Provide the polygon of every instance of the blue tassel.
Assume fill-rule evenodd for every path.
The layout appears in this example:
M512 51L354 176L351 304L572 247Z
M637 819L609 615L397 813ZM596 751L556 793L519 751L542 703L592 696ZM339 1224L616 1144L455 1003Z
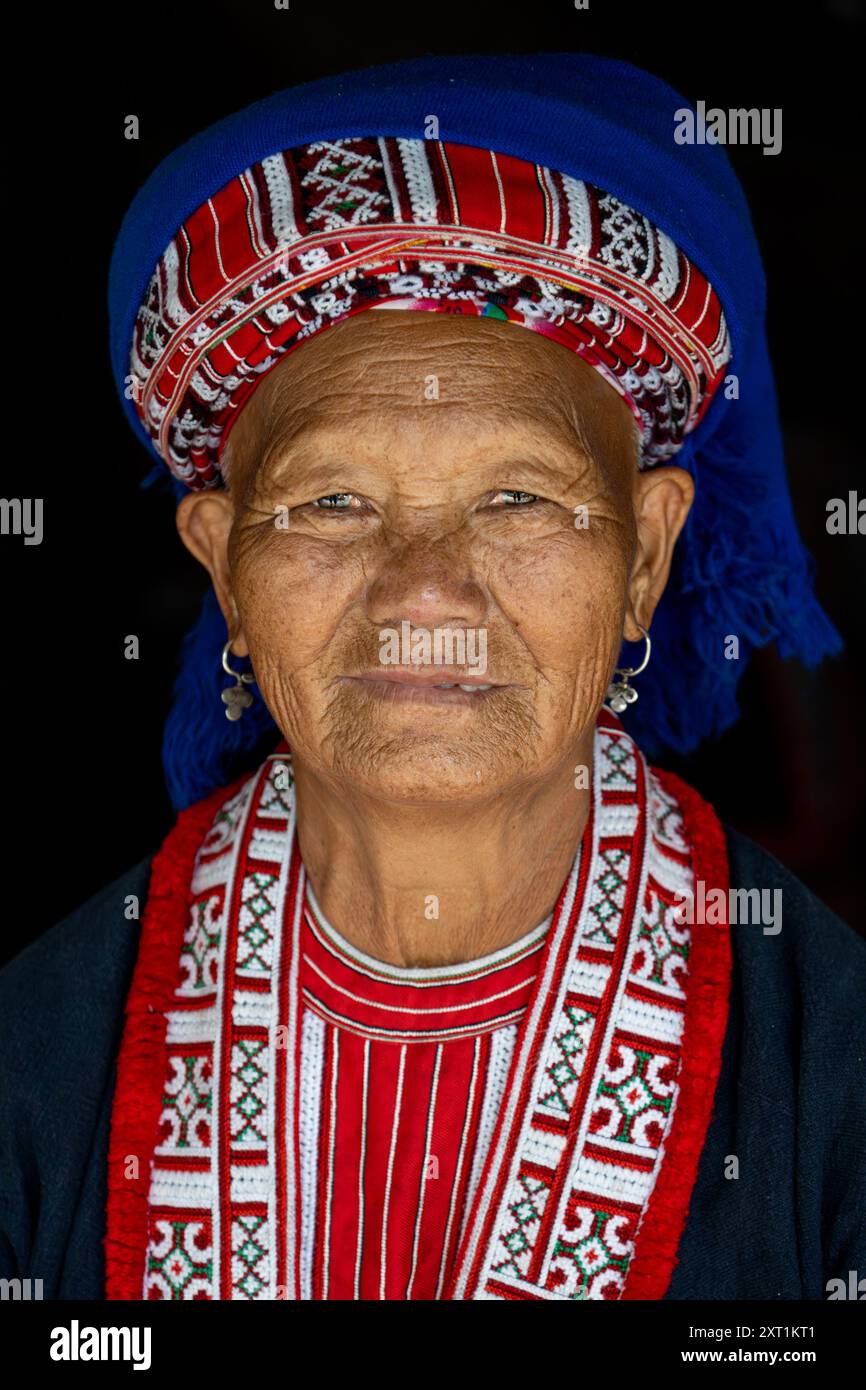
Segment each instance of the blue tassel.
M799 537L787 487L772 377L764 346L758 345L743 400L716 400L695 435L689 437L673 462L691 471L696 487L695 503L676 547L669 582L654 617L652 662L640 679L638 701L625 716L627 726L647 755L655 759L668 750L685 755L706 738L718 736L738 719L737 686L753 651L774 641L782 658L797 657L810 667L842 650L841 637L819 604L814 591L814 564ZM738 656L732 657L732 636L738 641Z
M180 672L174 690L174 698L164 731L162 754L169 794L176 810L180 811L258 764L280 737L275 724L255 685L250 687L255 696L253 704L235 723L227 720L220 693L232 683L221 668L221 653L227 637L226 624L212 589L205 597L198 621L185 639L181 650ZM250 666L236 657L231 664L241 670Z

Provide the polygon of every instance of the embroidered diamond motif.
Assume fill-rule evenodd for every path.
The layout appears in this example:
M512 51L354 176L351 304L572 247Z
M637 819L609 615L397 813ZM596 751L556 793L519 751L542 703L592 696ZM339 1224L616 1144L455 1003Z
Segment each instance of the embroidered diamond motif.
M651 228L647 219L611 195L604 195L599 200L599 208L602 214L603 239L599 254L602 261L634 279L650 279L654 264L654 250Z
M546 1067L545 1074L551 1084L550 1089L545 1089L540 1093L539 1104L568 1114L574 1101L577 1084L582 1070L594 1020L592 1015L584 1009L573 1004L566 1003L561 1023L554 1040L554 1054Z
M268 816L277 815L289 817L293 808L293 799L294 777L291 764L287 758L282 760L273 760L259 805L259 814Z
M644 1110L653 1103L653 1097L641 1077L635 1077L609 1092L615 1095L624 1115L630 1119Z
M530 1260L535 1236L542 1217L550 1182L524 1172L519 1175L515 1200L508 1203L508 1211L512 1223L501 1235L500 1239L507 1256L493 1267L495 1273L510 1272L519 1278L523 1277Z
M627 881L629 864L629 856L624 849L614 848L600 851L600 857L605 867L593 885L593 900L590 906L590 914L597 924L587 932L587 941L597 944L601 941L613 944L616 938L618 924L623 911L625 886Z
M238 970L267 972L271 970L277 886L277 876L264 872L254 872L245 877L239 918L238 959Z
M238 1143L262 1144L266 1142L267 1070L261 1063L266 1063L268 1050L266 1041L258 1038L237 1040L232 1050L231 1103L232 1129L232 1141Z
M631 1223L629 1219L603 1209L576 1206L571 1201L566 1226L576 1231L575 1239L562 1236L555 1243L547 1288L564 1293L571 1298L617 1299L620 1294L630 1258L630 1245L626 1243Z
M591 1133L622 1141L656 1149L661 1142L672 1103L673 1082L676 1068L668 1058L654 1056L649 1050L639 1050L615 1043L612 1048L604 1076L600 1081L590 1123Z
M603 741L602 747L603 759L601 774L601 785L606 790L634 790L636 783L636 765L631 740L620 738L610 738Z
M672 909L653 894L649 901L649 909L642 918L638 934L638 943L632 963L632 976L646 982L658 983L683 995L689 952L689 932L687 927L676 922Z
M188 1221L156 1218L153 1223L146 1264L145 1295L149 1300L166 1300L211 1299L212 1253L209 1221L198 1217Z
M378 210L389 202L382 190L382 166L380 160L354 147L351 141L321 141L308 146L308 154L321 153L321 157L303 177L302 182L305 192L311 196L314 204L307 210L307 221L312 226L319 226L328 231L377 220Z
M258 1215L243 1215L234 1220L232 1230L233 1255L232 1260L232 1276L233 1286L243 1298L252 1300L260 1297L267 1286L268 1260L267 1245L259 1237L267 1238L266 1217Z
M162 1145L183 1149L207 1147L210 1142L210 1123L212 1096L212 1064L209 1056L191 1055L182 1057L172 1056L170 1060L171 1071L163 1092L160 1128Z

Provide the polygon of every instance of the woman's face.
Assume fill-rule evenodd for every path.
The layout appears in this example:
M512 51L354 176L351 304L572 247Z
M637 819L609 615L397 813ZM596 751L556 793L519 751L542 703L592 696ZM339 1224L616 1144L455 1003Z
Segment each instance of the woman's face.
M184 540L211 570L237 654L250 654L260 694L293 750L312 770L375 795L422 802L480 797L547 778L574 762L594 723L624 637L639 637L632 613L646 626L666 580L671 548L692 499L690 479L677 468L638 474L636 432L629 408L597 373L560 345L507 324L436 313L366 312L312 339L272 371L246 405L231 435L228 491L187 497L178 514Z

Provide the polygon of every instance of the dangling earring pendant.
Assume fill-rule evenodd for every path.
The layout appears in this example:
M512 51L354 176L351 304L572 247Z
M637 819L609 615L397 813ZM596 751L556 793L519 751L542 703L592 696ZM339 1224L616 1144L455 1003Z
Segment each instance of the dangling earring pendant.
M253 673L241 673L233 670L229 663L230 641L227 641L222 651L222 668L226 673L234 678L236 684L222 690L221 699L226 707L225 714L227 719L233 722L238 720L242 717L244 710L253 704L253 695L245 686L255 680Z
M648 631L637 623L645 642L645 652L641 664L635 668L617 668L614 673L617 678L608 685L605 700L615 714L622 714L628 706L636 702L639 697L638 692L630 683L630 678L639 674L645 670L649 662L651 653L651 642Z

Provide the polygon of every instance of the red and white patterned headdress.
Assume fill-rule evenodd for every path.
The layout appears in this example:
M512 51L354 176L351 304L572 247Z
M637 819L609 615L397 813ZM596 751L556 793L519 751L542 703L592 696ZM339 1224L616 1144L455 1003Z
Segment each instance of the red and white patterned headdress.
M187 217L159 260L137 314L131 356L131 393L145 430L175 476L193 490L219 486L221 452L239 410L268 370L307 338L359 311L377 307L422 309L499 318L543 333L581 355L626 399L638 423L642 467L670 459L704 414L731 358L730 339L719 299L706 278L663 231L625 203L587 182L516 157L447 141L374 137L316 141L252 163Z

